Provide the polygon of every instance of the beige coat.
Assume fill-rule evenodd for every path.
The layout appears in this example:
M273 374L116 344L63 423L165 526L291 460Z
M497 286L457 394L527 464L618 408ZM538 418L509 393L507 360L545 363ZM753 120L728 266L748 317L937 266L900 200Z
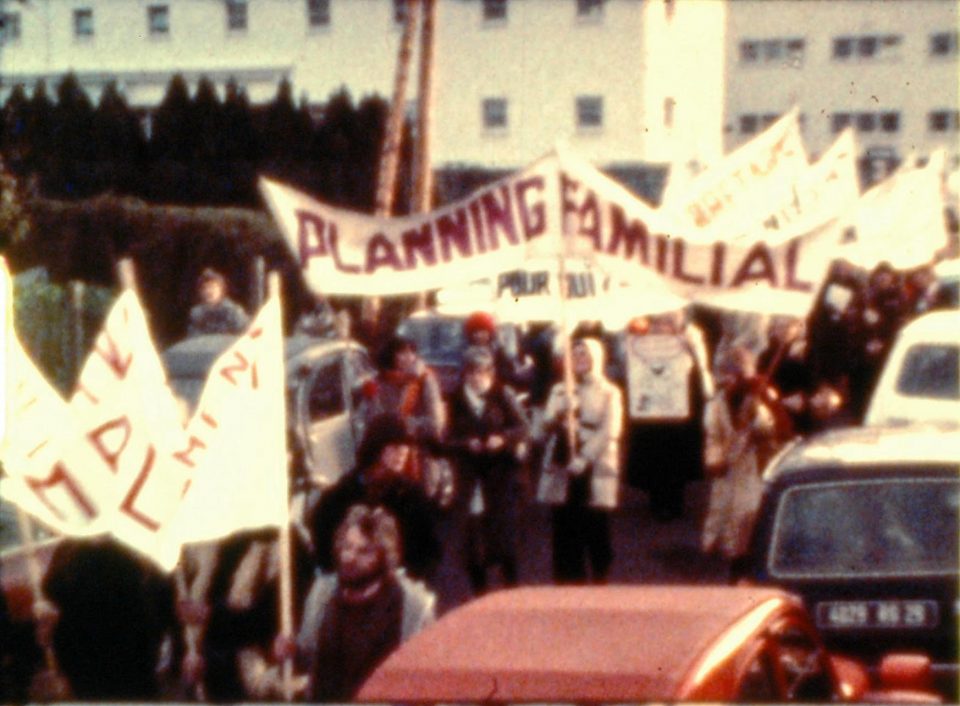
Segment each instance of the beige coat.
M616 508L619 501L619 487L621 474L620 449L623 421L623 395L621 390L603 376L603 350L598 341L586 340L594 363L592 371L574 387L574 408L577 412L577 445L579 450L571 463L582 468L592 467L590 506L600 508ZM537 491L537 501L551 505L560 505L566 501L569 472L548 462L543 467ZM565 383L561 382L552 387L537 433L542 438L546 437L547 430L561 423L566 405ZM544 460L552 459L552 439L544 453Z

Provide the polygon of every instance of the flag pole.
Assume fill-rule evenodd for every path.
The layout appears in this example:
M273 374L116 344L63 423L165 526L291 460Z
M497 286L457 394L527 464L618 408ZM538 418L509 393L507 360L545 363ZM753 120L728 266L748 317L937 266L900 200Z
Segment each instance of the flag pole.
M287 640L293 640L293 594L292 571L292 541L289 508L289 488L285 477L283 486L288 489L284 493L278 544L279 560L279 605L280 633ZM289 702L293 700L293 658L287 655L282 662L282 686L284 699ZM279 299L281 295L280 276L278 272L270 272L268 276L268 300L275 297ZM286 443L286 435L284 432L283 451L284 458L278 460L278 464L285 476L287 472Z
M45 601L42 590L41 568L36 552L36 548L33 536L33 525L27 513L17 505L17 515L20 535L26 552L26 559L31 590L34 612L37 605ZM46 668L52 675L60 672L52 645L48 643L42 646Z
M565 413L565 422L570 460L576 452L576 423L574 407L574 379L572 353L572 345L568 329L566 301L568 293L567 288L568 284L566 274L565 255L563 251L563 242L561 239L561 249L558 256L558 271L560 303L560 321L563 358L563 381L567 403Z

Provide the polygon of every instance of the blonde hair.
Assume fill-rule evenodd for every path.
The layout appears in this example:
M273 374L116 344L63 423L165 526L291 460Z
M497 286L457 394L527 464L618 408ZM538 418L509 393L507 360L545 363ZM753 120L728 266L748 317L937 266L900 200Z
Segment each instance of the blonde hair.
M345 543L346 534L353 528L359 530L363 536L377 547L385 560L388 570L392 571L398 568L401 562L401 542L397 522L393 515L381 506L374 507L358 504L350 507L345 517L337 528L334 538L334 556L339 556Z

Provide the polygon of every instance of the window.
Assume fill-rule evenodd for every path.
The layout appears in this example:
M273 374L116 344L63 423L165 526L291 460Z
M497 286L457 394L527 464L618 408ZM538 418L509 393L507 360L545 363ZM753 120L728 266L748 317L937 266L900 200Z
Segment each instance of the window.
M506 98L488 98L483 100L482 105L482 111L483 127L488 130L502 130L506 129L508 125L507 102Z
M77 38L88 38L94 36L93 10L89 8L81 8L73 10L73 22L74 36Z
M20 13L0 13L0 41L9 41L11 42L19 40L21 36Z
M840 37L834 39L833 46L833 54L834 58L843 59L850 57L852 55L853 43L853 39L849 37Z
M752 63L757 61L759 57L759 47L757 42L753 41L744 41L740 43L740 59L741 63Z
M857 42L857 55L864 57L871 57L875 55L877 50L877 38L872 36L865 36L859 38Z
M674 122L674 116L676 101L673 97L668 97L664 99L663 121L665 127L672 127Z
M307 0L307 7L308 25L311 27L320 27L330 25L330 0Z
M393 12L394 22L398 24L403 24L406 22L407 12L407 0L393 0Z
M583 19L597 19L602 17L605 0L577 0L576 5L576 13L578 18Z
M247 0L226 0L227 22L227 28L231 31L242 31L247 29L248 23L248 9Z
M597 128L602 127L603 121L603 101L601 96L581 96L576 98L576 123L578 128Z
M483 0L482 8L484 21L505 21L507 18L507 0Z
M149 34L155 36L168 35L170 32L170 26L169 5L154 5L147 8Z
M741 115L739 119L739 132L746 135L755 134L758 130L758 116L754 114L748 114L744 115Z
M948 400L960 400L960 349L957 345L935 344L920 344L910 347L905 357L897 381L896 391L906 396Z
M884 132L896 132L899 130L900 118L900 113L896 112L880 113L880 129Z
M872 113L861 113L856 116L856 127L858 131L865 132L873 132L876 127L876 116Z
M805 49L805 40L801 38L787 39L786 46L787 57L793 65L797 65L803 60Z
M941 32L930 35L930 42L929 53L933 56L947 56L956 54L958 46L958 31L951 32Z
M930 112L928 116L928 123L930 132L936 132L957 131L960 127L960 111L939 110Z
M762 42L762 48L763 60L766 62L777 62L783 57L784 44L782 40L767 40Z
M831 129L833 133L840 133L852 123L852 115L848 113L837 112L832 114L831 119Z
M761 124L764 129L768 128L771 125L779 118L779 115L770 113L763 115L761 119Z
M310 423L319 422L342 413L345 409L342 384L342 362L339 357L332 361L328 359L323 362L312 371L313 378L309 385L309 391L306 410Z

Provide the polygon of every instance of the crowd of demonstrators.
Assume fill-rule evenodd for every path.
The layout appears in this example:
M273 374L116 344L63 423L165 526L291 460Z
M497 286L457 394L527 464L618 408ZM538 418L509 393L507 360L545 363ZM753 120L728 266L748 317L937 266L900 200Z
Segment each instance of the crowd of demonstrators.
M808 319L724 313L702 323L680 311L636 318L625 330L601 340L596 334L571 336L568 371L556 326L531 326L518 361L497 344L495 319L483 312L466 319L462 378L448 399L412 341L393 336L381 348L377 377L364 386L363 433L354 469L319 493L294 543L294 610L297 635L279 639L277 530L247 531L220 541L186 548L176 578L164 576L111 539L63 540L54 556L43 587L46 599L36 607L37 644L53 648L73 698L92 700L178 698L223 701L283 698L282 661L295 662L298 696L311 700L347 699L391 650L434 618L441 559L452 556L475 595L522 582L523 503L538 502L550 526L553 581L564 584L606 582L623 547L614 547L609 518L620 508L623 481L644 490L653 519L668 523L683 514L685 484L700 477L708 482L707 506L701 529L701 552L722 557L735 573L748 542L760 498L763 465L790 439L858 421L896 333L911 317L947 302L926 269L901 274L884 264L867 273L843 264L834 267ZM222 276L203 279L214 290L190 324L232 319ZM323 335L338 327L335 314L320 304ZM522 489L529 472L537 490L529 499Z

